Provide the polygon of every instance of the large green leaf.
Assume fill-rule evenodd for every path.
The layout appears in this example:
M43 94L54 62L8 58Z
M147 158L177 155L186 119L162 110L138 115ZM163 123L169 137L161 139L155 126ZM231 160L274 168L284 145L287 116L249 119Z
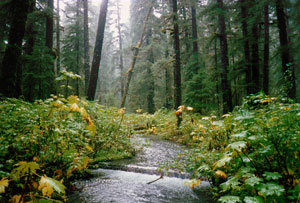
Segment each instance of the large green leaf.
M237 203L241 202L240 197L236 196L225 196L221 197L218 201L222 203Z
M254 177L248 178L245 182L246 185L249 185L253 187L254 186L258 184L262 181L262 179L255 176Z
M283 194L285 190L283 186L276 183L268 183L264 184L261 184L258 188L260 192L264 197L271 196L279 196L283 195Z
M247 142L243 141L237 141L239 142L235 142L233 143L228 145L228 148L231 149L235 150L236 151L241 152L242 150L243 149L247 147Z
M267 179L265 180L277 180L281 178L283 176L277 172L266 172L262 175Z
M245 203L264 203L264 201L261 197L257 196L253 197L246 196L244 200Z

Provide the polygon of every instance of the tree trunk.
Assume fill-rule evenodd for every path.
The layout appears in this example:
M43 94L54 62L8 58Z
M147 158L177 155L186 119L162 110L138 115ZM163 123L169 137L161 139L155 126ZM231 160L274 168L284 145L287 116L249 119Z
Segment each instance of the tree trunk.
M122 98L120 108L124 108L125 106L126 99L129 89L130 82L133 74L133 69L134 69L138 54L141 46L143 42L146 28L149 17L150 16L154 1L154 0L152 1L145 19L144 24L144 25L140 39L136 47L134 47L134 52L132 62L130 67L127 73L128 73L128 76L126 85L124 90L124 94Z
M75 47L76 51L76 68L75 73L78 75L80 75L80 43L80 31L79 27L80 9L80 1L82 0L77 0L76 5L76 43ZM80 95L79 84L79 80L77 77L76 82L76 95L78 96Z
M228 53L228 49L226 31L225 19L224 15L223 0L217 0L218 4L218 8L220 9L220 12L218 16L219 20L220 38L221 60L221 77L223 105L223 112L224 114L230 112L228 111L232 111L232 99L231 86L228 80L227 75L227 69L229 65Z
M26 34L24 35L28 36L28 38L26 42L25 54L29 56L32 56L34 50L34 46L36 38L36 34L34 30L35 22L31 20L32 21L27 21ZM32 65L29 65L28 68L28 76L25 81L27 82L27 91L24 91L24 95L27 101L33 102L34 98L34 89L35 81L33 77L35 67L32 67ZM36 0L32 0L31 4L29 8L28 13L32 13L35 9L36 7Z
M258 25L255 21L252 27L252 39L251 52L252 52L251 56L252 74L252 93L256 93L259 92L260 88L259 81L259 50L258 37L259 39L258 30Z
M89 46L89 35L88 18L88 0L83 0L84 16L84 60L85 80L85 94L87 95L89 81L90 73L90 67Z
M121 30L121 26L120 19L121 19L120 15L119 0L117 0L117 14L118 26L117 24L118 31L119 47L119 65L120 72L121 92L121 98L123 97L124 93L124 84L123 71L124 67L123 60L123 43Z
M173 30L174 28L173 39L174 39L173 43L175 55L174 68L174 108L176 109L180 106L182 102L181 89L181 70L180 51L179 31L178 21L178 17L177 12L178 11L177 6L177 0L172 0L173 18Z
M263 89L265 93L265 94L269 94L269 6L267 3L264 7L264 61L263 78Z
M22 64L21 60L22 48L22 43L25 32L25 26L27 18L28 11L31 3L31 1L17 0L11 1L11 12L12 16L8 41L8 44L6 48L5 53L2 64L2 77L0 82L0 86L1 92L4 96L9 97L18 97L22 94L21 89L21 82Z
M287 92L287 96L295 100L296 96L295 73L294 66L294 65L291 60L288 41L287 28L287 23L285 18L284 9L283 3L282 0L276 0L277 23L279 31L280 45L281 50L282 66L282 70L284 78L285 86Z
M60 57L60 0L57 0L57 12L56 16L57 14L56 23L56 43L57 65L57 69L56 71L58 76L60 73L60 68L61 64Z
M248 6L247 4L249 3L248 0L240 0L241 9L242 25L243 40L244 52L244 57L245 63L244 61L245 67L246 86L246 90L247 94L248 95L252 93L251 89L252 77L251 78L252 73L250 63L250 47L249 42L248 25L247 21L248 15Z
M193 46L193 54L197 61L198 61L198 54L199 50L198 45L198 37L197 26L196 9L195 3L193 0L191 8L192 14L192 30Z
M152 114L155 112L154 95L154 82L153 73L151 67L154 63L154 57L152 48L150 48L148 54L148 61L150 62L148 66L147 64L147 85L148 89L147 94L147 101L148 113ZM152 29L150 28L148 33L147 40L147 44L149 47L150 43L150 39L152 38Z
M174 38L173 45L175 54L174 67L174 108L176 109L180 106L182 102L181 83L181 70L180 51L180 45L179 34L178 17L177 10L178 12L177 5L177 0L172 0L173 20L173 40ZM182 119L181 115L177 115L177 126L179 127L181 123Z
M48 46L48 54L54 57L57 57L54 55L56 55L53 51L53 27L54 21L53 14L54 4L53 0L48 0L48 13L46 19L46 40L45 44L47 48ZM55 86L55 73L54 62L54 58L50 58L51 61L49 66L51 74L51 77L48 78L47 81L50 85L49 89L46 89L46 90L42 88L40 89L44 92L49 92L45 94L40 93L41 96L42 94L42 98L48 97L50 93L51 94L56 93Z
M48 11L49 13L47 14L46 21L46 46L49 48L50 52L52 51L53 47L53 9L54 7L53 0L48 0Z
M102 48L104 36L105 27L107 10L108 4L108 0L103 0L100 9L100 13L98 22L98 26L96 39L94 51L93 60L92 65L90 78L88 92L88 100L94 100L95 98L95 94L97 85L99 69L101 58Z

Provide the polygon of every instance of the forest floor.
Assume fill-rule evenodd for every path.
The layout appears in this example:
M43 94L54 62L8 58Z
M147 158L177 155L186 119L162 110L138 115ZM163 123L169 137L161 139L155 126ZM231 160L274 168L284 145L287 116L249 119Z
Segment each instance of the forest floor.
M87 102L75 96L71 96L67 99L55 96L44 101L38 101L31 103L16 99L1 98L0 103L0 201L22 202L40 200L44 202L61 201L66 201L66 195L75 190L73 182L79 179L92 177L89 168L98 168L104 161L115 160L133 157L138 152L131 141L132 136L138 133L159 135L165 139L171 140L190 147L189 153L185 155L185 161L174 162L168 165L169 170L179 169L190 174L193 181L190 186L194 188L202 182L208 180L211 186L211 193L213 198L221 202L297 202L300 198L300 165L299 161L300 147L300 105L284 98L276 98L259 94L247 97L241 106L235 108L233 112L219 117L215 115L205 116L191 112L192 108L180 107L181 125L177 127L177 116L175 111L161 110L152 115L146 113L126 114L124 110L111 107L105 107L93 102Z

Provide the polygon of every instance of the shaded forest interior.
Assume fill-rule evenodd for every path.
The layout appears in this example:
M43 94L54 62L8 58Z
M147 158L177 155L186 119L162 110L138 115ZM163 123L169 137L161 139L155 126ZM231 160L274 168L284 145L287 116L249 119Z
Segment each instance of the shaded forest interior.
M232 111L235 106L239 105L245 96L263 91L267 95L288 97L300 101L297 94L300 56L297 51L300 44L299 37L299 1L275 0L252 1L246 0L227 1L219 0L198 1L194 0L156 0L152 1L140 0L125 1L117 0L111 1L103 0L101 6L87 0L72 0L63 2L50 0L17 0L11 1L5 0L0 2L0 28L1 94L6 97L25 98L28 102L48 98L51 94L76 95L99 101L102 105L124 107L131 111L139 109L152 113L161 108L173 109L185 105L194 107L196 112L207 114L213 112L220 114ZM129 8L127 17L124 13L124 5L131 3Z

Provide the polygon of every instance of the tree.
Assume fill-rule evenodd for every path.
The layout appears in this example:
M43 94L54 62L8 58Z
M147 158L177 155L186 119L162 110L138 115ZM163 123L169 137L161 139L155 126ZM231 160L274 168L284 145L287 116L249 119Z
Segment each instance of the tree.
M117 26L118 32L119 50L119 62L120 76L121 86L120 84L121 92L121 98L123 97L124 93L124 87L123 70L124 66L123 57L123 44L121 29L121 21L120 23L121 18L119 0L117 0Z
M88 0L83 0L84 16L84 68L85 72L84 76L85 80L85 94L87 94L89 81L90 73L90 66L89 48L89 34L88 17Z
M19 0L15 0L11 2L10 9L10 13L12 14L9 33L8 44L6 48L2 64L2 72L1 70L2 75L0 85L1 92L4 96L9 97L19 97L22 93L21 88L22 66L22 60L21 56L22 50L22 43L25 32L25 26L30 5L33 2L29 1Z
M227 71L229 64L228 53L228 49L226 31L225 17L224 14L223 0L217 0L219 10L220 10L218 15L219 21L219 32L220 30L219 36L220 40L221 58L221 77L223 105L223 114L227 113L233 109L232 105L231 92L231 86L229 82L228 81Z
M284 85L286 89L287 96L293 99L297 98L296 97L295 73L294 65L291 59L288 40L287 27L287 23L285 18L283 1L281 0L277 0L275 1L276 5L277 23L278 26L280 43L280 48L282 64L282 69Z
M264 60L263 77L263 89L266 95L267 94L268 96L269 92L269 54L270 56L269 45L270 42L269 37L269 6L267 2L264 6Z
M60 47L60 0L57 0L57 11L56 16L57 14L56 19L56 49L57 61L56 59L57 63L56 65L57 67L57 74L59 74L60 70L61 63L60 59L61 61L60 52L61 52Z
M126 98L128 93L129 89L130 82L133 74L133 70L135 66L137 58L138 55L141 47L143 43L147 24L149 19L154 1L155 0L153 0L148 10L147 14L145 18L144 25L142 31L141 36L136 46L135 48L134 46L134 52L131 64L129 69L127 73L128 73L127 82L125 86L124 93L122 98L120 107L122 108L125 107Z
M95 98L95 94L97 85L99 68L101 59L102 47L103 43L105 26L107 10L108 2L108 0L103 0L100 9L100 11L98 23L97 35L95 45L93 59L91 70L90 80L89 84L88 93L88 100L94 100Z

